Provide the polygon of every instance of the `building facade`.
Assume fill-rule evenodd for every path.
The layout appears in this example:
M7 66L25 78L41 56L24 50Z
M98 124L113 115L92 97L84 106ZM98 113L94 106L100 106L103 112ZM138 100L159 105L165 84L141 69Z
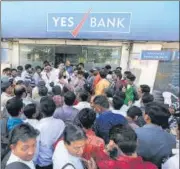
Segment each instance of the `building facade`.
M114 67L121 66L125 70L132 70L137 77L136 81L137 85L145 83L160 90L165 88L157 85L163 82L167 84L172 83L177 85L177 75L172 75L172 71L177 68L175 59L179 52L179 14L178 2L125 2L121 1L113 2L98 2L94 1L80 2L57 2L40 1L38 2L2 2L2 35L3 39L2 46L2 68L8 66L14 67L30 63L34 66L38 65L42 65L43 61L47 60L56 66L59 61L70 60L73 65L79 62L85 63L86 69L96 66L102 66L106 64L110 64ZM164 55L165 59L167 51L172 51L168 60L164 60L163 58L155 57L155 53L147 59L142 57L142 53L147 51L158 52L158 55ZM175 81L171 76L176 76ZM167 70L167 66L172 68Z

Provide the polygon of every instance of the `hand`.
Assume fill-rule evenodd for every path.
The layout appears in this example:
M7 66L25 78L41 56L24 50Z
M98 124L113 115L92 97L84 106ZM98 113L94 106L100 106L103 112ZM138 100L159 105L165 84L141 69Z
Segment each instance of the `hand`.
M97 169L97 167L96 163L92 157L90 160L81 159L85 162L85 163L87 167L87 169Z

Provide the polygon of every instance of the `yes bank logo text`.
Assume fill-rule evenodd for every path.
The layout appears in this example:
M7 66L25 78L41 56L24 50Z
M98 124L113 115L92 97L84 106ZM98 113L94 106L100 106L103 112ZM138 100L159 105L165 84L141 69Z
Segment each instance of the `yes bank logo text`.
M80 27L79 31L82 32L107 32L130 33L130 31L131 13L91 13L87 15L86 15L82 13L49 13L47 17L47 31L50 32L70 32L74 29L79 26Z

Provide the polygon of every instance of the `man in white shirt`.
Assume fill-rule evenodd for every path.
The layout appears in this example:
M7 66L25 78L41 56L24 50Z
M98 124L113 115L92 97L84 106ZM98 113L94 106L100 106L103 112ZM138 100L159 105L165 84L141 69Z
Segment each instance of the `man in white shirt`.
M37 143L37 148L36 155L34 160L37 166L36 167L37 169L44 168L52 168L52 162L53 150L53 146L62 135L65 127L65 125L63 121L59 119L56 119L52 117L54 112L56 108L56 106L52 98L47 96L48 97L43 97L40 102L40 108L43 115L43 117L39 122L39 123L37 127L40 132Z
M81 160L81 157L83 154L86 143L86 139L87 139L85 132L82 129L75 125L69 125L65 128L64 135L64 140L59 141L59 142L56 147L55 150L53 157L53 169L61 169L66 166L67 168L68 169L75 169L73 168L80 169L84 169L83 164Z
M35 153L36 147L36 138L39 134L39 131L34 129L33 127L27 124L21 124L14 128L11 133L9 138L10 144L11 154L6 164L6 166L14 162L20 162L25 164L31 169L36 169L32 160Z
M85 108L91 108L91 106L89 102L88 103L89 96L88 92L84 90L83 90L79 92L78 97L78 98L80 102L76 105L73 107L80 111Z

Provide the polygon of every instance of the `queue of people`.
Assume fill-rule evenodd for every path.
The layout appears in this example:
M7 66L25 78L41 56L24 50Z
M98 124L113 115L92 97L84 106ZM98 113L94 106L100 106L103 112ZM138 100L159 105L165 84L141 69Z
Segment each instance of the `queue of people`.
M42 69L39 65L34 68L29 64L24 66L19 66L15 69L5 68L1 80L1 162L2 169L89 169L174 169L179 169L179 150L178 152L180 123L179 116L179 104L168 105L155 101L154 97L148 84L143 84L139 86L135 85L136 78L133 72L127 71L123 73L121 67L117 67L114 71L109 64L102 68L92 68L89 72L85 70L83 62L75 66L71 65L69 61L65 63L59 63L58 67L54 68L48 61L44 61Z

